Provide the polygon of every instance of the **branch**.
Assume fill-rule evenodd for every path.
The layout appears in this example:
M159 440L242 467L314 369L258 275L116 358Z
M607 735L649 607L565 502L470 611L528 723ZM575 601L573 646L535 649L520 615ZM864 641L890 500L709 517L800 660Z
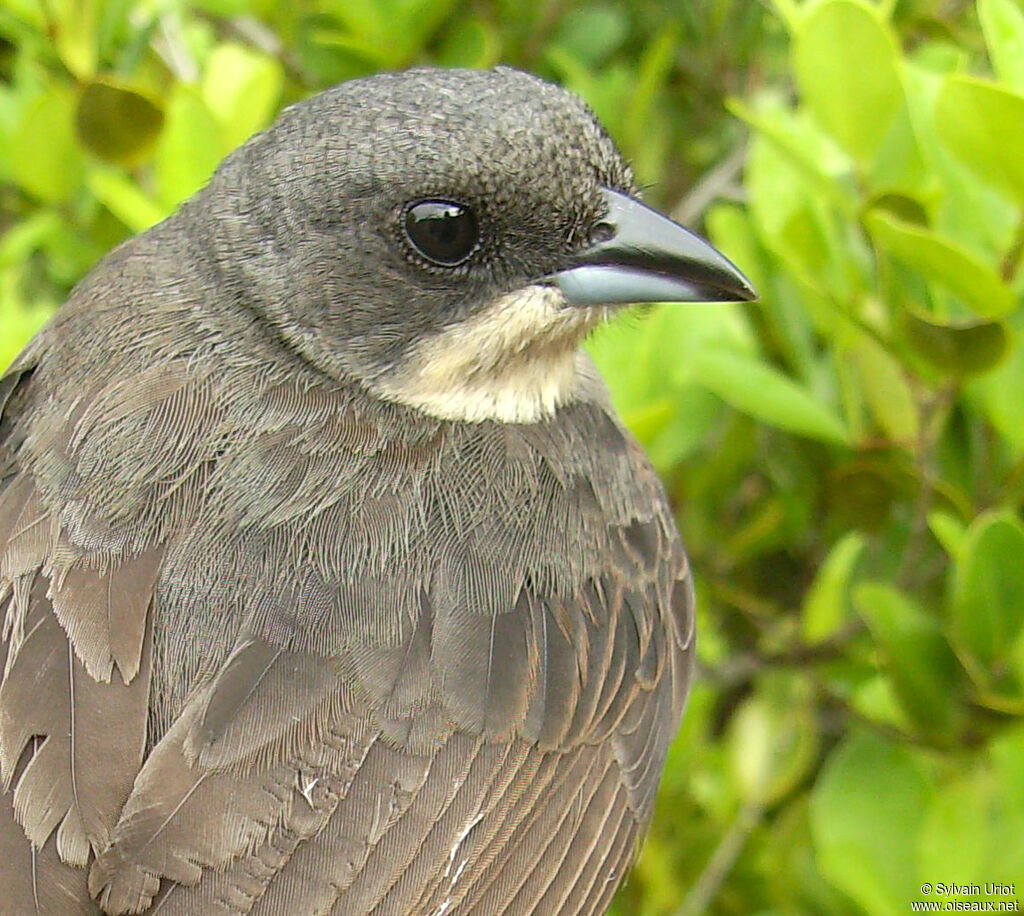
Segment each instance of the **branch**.
M728 156L704 175L671 211L672 219L692 229L699 222L708 208L721 197L737 197L740 193L735 184L746 161L747 151L745 142L737 145Z
M740 811L712 854L707 864L681 906L673 916L701 916L718 893L739 857L750 836L762 818L765 810L760 802L748 801Z

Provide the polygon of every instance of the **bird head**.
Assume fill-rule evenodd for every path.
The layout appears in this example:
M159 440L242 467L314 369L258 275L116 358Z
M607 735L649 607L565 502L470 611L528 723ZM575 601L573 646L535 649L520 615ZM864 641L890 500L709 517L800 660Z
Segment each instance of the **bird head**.
M239 299L262 315L285 341L328 376L361 383L374 394L448 419L526 422L542 419L573 398L580 379L577 352L584 337L619 304L656 301L714 301L752 299L753 290L737 269L706 243L639 201L630 170L593 113L575 96L528 74L502 67L491 71L419 69L353 80L287 109L275 124L230 156L191 206L204 217L194 221Z

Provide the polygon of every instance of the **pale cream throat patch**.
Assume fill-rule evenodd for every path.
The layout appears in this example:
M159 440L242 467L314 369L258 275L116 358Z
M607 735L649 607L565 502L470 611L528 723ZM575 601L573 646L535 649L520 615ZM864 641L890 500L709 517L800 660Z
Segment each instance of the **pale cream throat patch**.
M582 379L588 374L586 357L578 350L585 335L605 317L605 310L567 307L560 289L537 285L523 288L498 299L478 315L418 343L406 365L398 374L376 383L383 396L444 419L478 422L485 420L519 423L535 422L551 415L557 408L575 399Z

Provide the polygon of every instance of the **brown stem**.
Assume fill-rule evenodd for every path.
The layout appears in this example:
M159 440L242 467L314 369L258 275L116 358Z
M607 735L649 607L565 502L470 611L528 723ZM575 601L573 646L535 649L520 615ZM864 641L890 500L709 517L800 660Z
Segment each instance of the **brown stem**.
M956 383L949 383L939 391L927 411L915 452L915 463L921 482L921 491L914 509L914 515L911 521L909 538L895 576L896 583L905 590L912 588L916 581L928 529L928 516L934 504L938 472L935 466L936 451L954 401Z
M1018 225L1014 240L1004 260L1001 271L1004 280L1009 283L1014 282L1021 268L1024 264L1024 212L1022 212L1020 221Z
M830 638L813 643L796 643L780 651L771 653L746 653L735 656L722 665L714 668L700 667L700 675L721 686L732 687L745 683L766 669L782 667L795 668L808 667L840 658L853 641L865 631L862 620L854 619Z

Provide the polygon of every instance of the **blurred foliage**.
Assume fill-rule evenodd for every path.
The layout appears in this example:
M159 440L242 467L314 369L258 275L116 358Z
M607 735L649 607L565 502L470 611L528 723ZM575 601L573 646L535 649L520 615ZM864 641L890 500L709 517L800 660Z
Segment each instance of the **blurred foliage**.
M104 251L163 217L204 182L222 155L271 121L281 105L353 75L425 62L472 67L508 62L566 84L588 99L634 164L651 200L703 229L748 272L763 296L760 306L659 307L599 334L592 347L623 415L647 446L667 484L692 556L700 599L700 678L671 756L651 836L615 906L618 916L796 914L893 916L907 912L923 881L1024 883L1024 314L1024 11L1021 0L773 0L645 0L576 4L555 0L142 0L0 0L0 363L6 363Z

